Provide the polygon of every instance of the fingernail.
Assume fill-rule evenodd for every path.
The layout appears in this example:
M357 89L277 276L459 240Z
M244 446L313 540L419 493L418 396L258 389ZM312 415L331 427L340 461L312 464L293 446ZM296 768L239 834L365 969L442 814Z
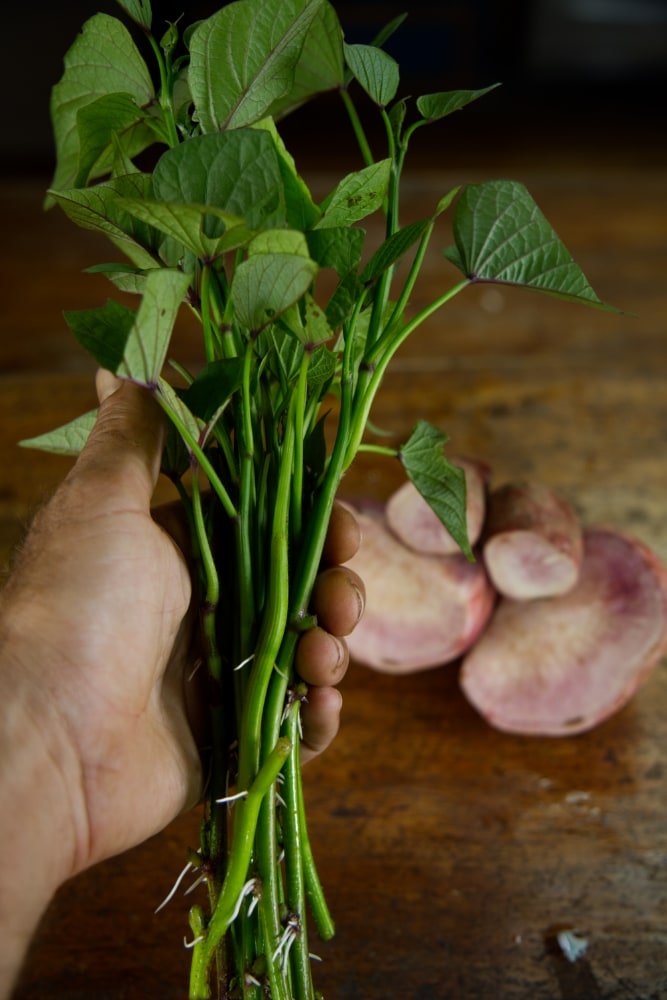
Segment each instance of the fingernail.
M96 375L96 389L100 405L111 395L119 389L122 384L122 380L106 369L99 369Z
M358 620L360 620L364 612L365 608L365 597L363 593L357 585L351 582L351 586L352 586L355 593L358 605Z
M346 649L342 642L336 637L332 637L336 645L337 656L336 669L337 671L343 664L345 659L345 655Z

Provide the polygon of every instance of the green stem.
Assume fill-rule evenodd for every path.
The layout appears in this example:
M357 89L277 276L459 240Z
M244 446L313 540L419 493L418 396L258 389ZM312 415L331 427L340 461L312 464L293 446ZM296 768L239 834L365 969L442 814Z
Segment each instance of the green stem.
M311 351L304 350L296 391L295 416L295 442L294 465L292 484L292 498L290 511L291 531L291 539L298 539L301 533L302 523L303 489L303 476L304 426L307 397L307 378L310 361L312 356Z
M208 478L211 487L218 497L226 513L232 518L237 517L237 512L223 484L205 453L177 412L171 408L158 388L153 391L154 397L178 431L187 446Z
M295 399L293 395L286 420L275 499L270 541L270 573L264 612L243 711L239 752L239 785L242 789L248 786L257 770L260 761L263 706L288 618L289 596L289 512L294 451L294 411Z
M390 361L403 342L424 322L435 312L470 284L469 279L465 279L450 289L428 306L423 309L408 323L397 331L390 330L380 339L371 352L371 359L380 354L373 370L368 386L363 397L355 407L355 413L343 469L348 468L358 451L373 402Z
M372 453L389 457L395 458L399 455L397 450L389 447L379 445L367 444L360 444L357 449L357 452L361 452Z
M347 112L364 161L367 166L371 166L375 161L362 124L353 101L347 89L341 89L340 93Z
M283 793L286 805L283 825L285 853L288 911L297 923L297 931L290 952L290 961L293 977L294 1000L313 1000L313 986L309 958L308 939L305 906L305 888L302 853L301 825L299 821L299 786L300 766L299 743L299 721L300 701L295 701L290 710L287 723L287 734L292 745L292 750L286 763Z
M179 141L173 108L171 71L165 60L164 55L158 43L152 34L148 33L148 38L157 60L160 78L160 93L159 97L160 105L163 111L169 136L169 146L174 147L179 146Z
M207 362L211 362L215 360L216 355L215 346L215 340L212 322L211 281L211 267L210 263L206 263L202 266L201 273L200 293L201 303L201 319L203 331L205 355Z
M298 819L301 837L301 855L303 864L306 895L320 938L325 941L331 940L335 933L335 926L328 907L316 867L308 832L303 791L303 783L299 771L298 778Z
M230 925L242 890L247 877L260 807L263 799L277 778L291 749L290 741L286 738L281 738L258 771L245 799L237 803L232 847L227 871L216 909L212 915L202 944L202 960L199 964L207 968L216 948ZM199 996L208 997L208 983L201 983L201 974L194 985L199 992L191 993L190 1000L198 1000Z

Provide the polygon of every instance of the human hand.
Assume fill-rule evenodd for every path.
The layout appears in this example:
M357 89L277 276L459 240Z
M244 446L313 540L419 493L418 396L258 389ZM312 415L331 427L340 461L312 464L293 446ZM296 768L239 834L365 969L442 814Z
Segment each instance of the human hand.
M61 879L146 839L202 796L201 754L190 722L185 694L192 669L191 655L193 628L190 575L185 557L172 536L151 515L150 502L159 471L164 431L162 415L152 399L142 389L102 372L98 376L101 415L79 459L50 502L36 517L0 606L0 623L6 635L0 665L5 675L31 691L32 712L39 730L58 729L57 752L49 751L67 793L68 833L58 847L68 853L58 866ZM304 760L325 748L337 732L341 698L333 685L346 672L347 650L341 636L351 632L363 608L363 586L357 575L335 564L353 556L359 542L356 522L344 508L335 509L325 555L329 564L316 583L313 607L321 626L303 635L297 653L297 670L312 687L303 714ZM164 513L160 519L178 536L178 522Z

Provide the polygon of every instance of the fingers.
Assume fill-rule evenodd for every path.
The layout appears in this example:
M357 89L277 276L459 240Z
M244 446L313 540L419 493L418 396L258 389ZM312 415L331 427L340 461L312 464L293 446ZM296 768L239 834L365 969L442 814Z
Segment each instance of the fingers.
M329 632L336 636L344 636L350 634L360 619L365 605L365 590L363 582L357 573L340 566L336 566L322 572L317 578L312 597L312 608L318 619L318 623Z
M326 749L333 740L338 732L342 702L342 696L335 687L314 687L309 690L307 703L304 707L303 718L303 739L301 749L301 761L306 763Z
M97 421L70 477L72 481L89 485L96 490L95 507L121 504L124 510L137 509L147 513L159 473L161 456L164 442L164 423L160 409L146 390L129 382L117 378L108 371L100 370L97 375L96 384L100 405Z
M295 667L300 677L309 685L327 686L340 683L348 667L349 655L346 643L341 639L316 626L301 637L296 653Z
M323 551L323 562L328 565L334 565L345 563L355 555L360 545L361 535L358 523L352 512L341 503L336 502L333 507L329 523L327 535Z

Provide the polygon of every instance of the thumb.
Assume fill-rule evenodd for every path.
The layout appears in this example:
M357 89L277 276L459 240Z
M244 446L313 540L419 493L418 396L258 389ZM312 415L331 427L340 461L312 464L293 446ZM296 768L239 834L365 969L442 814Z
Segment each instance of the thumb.
M89 484L100 493L95 503L110 502L115 506L121 503L125 509L149 510L151 498L158 478L165 434L164 422L162 412L147 390L101 369L96 375L96 387L100 405L97 420L72 472L72 477L80 482Z

